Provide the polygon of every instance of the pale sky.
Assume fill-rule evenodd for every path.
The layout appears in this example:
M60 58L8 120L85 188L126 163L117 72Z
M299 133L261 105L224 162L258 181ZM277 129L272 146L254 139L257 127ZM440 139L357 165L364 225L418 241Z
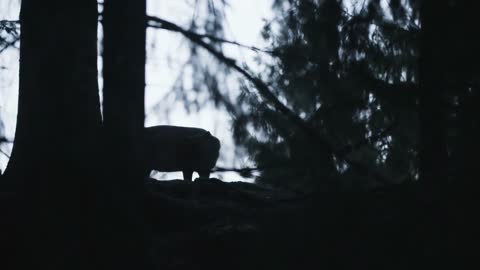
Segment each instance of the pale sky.
M167 100L170 118L166 118L162 112L155 113L151 110L171 88L178 73L178 69L186 59L188 50L188 41L182 38L179 34L161 30L148 29L147 33L146 102L146 126L165 124L183 126L193 126L206 129L222 141L221 156L222 160L217 164L226 167L250 165L247 158L239 159L234 159L234 147L231 134L228 115L224 112L210 106L205 107L198 113L188 114L181 103ZM230 0L226 11L225 30L226 38L248 45L260 47L266 47L260 36L260 31L263 25L263 19L268 19L272 17L271 8L272 0ZM18 93L18 51L11 49L0 55L0 67L4 66L8 69L0 69L0 113L5 125L5 133L8 138L13 138L15 125ZM149 15L158 16L184 26L192 18L193 10L190 4L195 1L189 0L182 1L176 0L147 0L147 7ZM224 49L226 54L247 64L251 69L255 70L255 64L252 59L256 54L244 49L233 46L225 46ZM0 19L18 19L18 2L11 0L0 0ZM234 173L213 174L226 181L248 180ZM170 173L153 175L159 179L170 179L181 178L181 173ZM7 161L6 157L0 153L0 169L4 169ZM236 76L229 80L231 89L235 89ZM10 152L11 146L3 145L2 150Z

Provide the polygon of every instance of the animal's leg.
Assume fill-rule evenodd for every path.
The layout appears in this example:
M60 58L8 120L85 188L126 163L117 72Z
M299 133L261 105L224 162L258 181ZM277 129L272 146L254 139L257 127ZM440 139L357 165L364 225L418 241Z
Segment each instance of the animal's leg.
M203 179L209 179L210 175L210 171L206 170L201 170L203 171L198 171L199 177Z
M183 172L182 170L184 181L188 181L191 182L192 180L193 171L191 170L184 170Z

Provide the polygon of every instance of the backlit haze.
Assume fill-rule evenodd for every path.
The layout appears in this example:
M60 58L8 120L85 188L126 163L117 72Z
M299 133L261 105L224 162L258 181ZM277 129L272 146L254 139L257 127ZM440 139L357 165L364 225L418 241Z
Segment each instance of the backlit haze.
M188 58L189 42L177 33L149 28L147 32L147 53L145 101L146 109L145 126L160 125L172 125L198 127L207 129L222 142L222 146L218 165L224 167L241 167L251 164L246 156L236 156L229 123L230 119L227 113L221 109L217 109L211 104L202 107L199 112L193 111L189 114L185 109L181 101L175 100L174 95L168 94L178 76L179 71ZM233 40L246 45L261 47L266 47L259 34L265 20L271 18L271 0L231 0L225 11L226 17L224 23L226 39ZM0 116L4 122L5 134L8 139L13 139L16 119L18 91L18 68L19 51L11 48L0 54ZM192 1L168 0L147 0L149 15L157 16L185 27L187 26L193 15ZM257 54L247 50L231 45L224 45L223 49L226 55L248 65L251 70L256 70L256 64L253 60ZM18 20L19 8L19 2L10 0L0 0L0 20ZM241 177L235 173L215 173L211 176L220 178L226 181L252 181ZM157 173L151 176L161 180L181 178L181 172L176 173ZM236 73L232 73L227 81L229 89L235 91L238 77ZM0 169L4 170L8 161L7 157L0 153ZM10 153L12 144L2 144L3 152ZM101 76L101 61L99 57L99 70ZM100 88L102 84L102 78L99 78Z

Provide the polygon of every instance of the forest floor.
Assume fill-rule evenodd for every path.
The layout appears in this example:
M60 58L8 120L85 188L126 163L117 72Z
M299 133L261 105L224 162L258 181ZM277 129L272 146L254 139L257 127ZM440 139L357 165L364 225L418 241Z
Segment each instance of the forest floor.
M462 269L472 259L478 258L477 248L471 248L468 243L475 244L471 233L477 229L473 222L477 213L473 203L473 197L449 187L435 196L425 196L417 184L413 183L365 192L296 194L290 191L273 189L243 182L226 183L216 179L209 179L187 182L179 180L159 181L151 179L146 183L147 197L147 216L151 229L150 258L154 261L155 269L169 270L178 269L198 270L203 269L273 269L277 270L286 269L433 269L437 267L456 269ZM9 232L15 225L9 217L15 216L15 198L12 193L0 192L0 255L7 255L13 252L6 243L16 243Z
M335 193L320 193L303 196L284 190L275 190L243 182L226 183L216 179L188 182L180 181L151 181L147 185L151 200L149 212L154 229L154 236L152 244L153 256L159 269L362 269L432 269L436 267L460 269L467 256L476 254L465 245L470 241L470 233L475 227L468 221L472 214L467 212L471 203L462 195L456 196L453 190L440 192L435 196L424 196L417 184L413 183L365 192Z

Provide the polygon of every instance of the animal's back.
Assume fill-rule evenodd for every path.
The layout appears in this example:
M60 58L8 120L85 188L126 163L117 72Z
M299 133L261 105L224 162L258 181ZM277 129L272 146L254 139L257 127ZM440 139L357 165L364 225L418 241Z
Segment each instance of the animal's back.
M186 127L174 126L162 125L154 126L145 128L145 131L147 139L171 141L177 141L180 139L204 135L209 132L201 128Z
M191 169L195 171L200 168L205 169L211 169L215 164L218 157L219 141L207 131L199 128L172 126L167 126L156 126L145 128L146 150L148 167L160 171L175 171L187 169ZM214 139L214 144L213 149L210 140ZM207 152L209 157L205 156Z

